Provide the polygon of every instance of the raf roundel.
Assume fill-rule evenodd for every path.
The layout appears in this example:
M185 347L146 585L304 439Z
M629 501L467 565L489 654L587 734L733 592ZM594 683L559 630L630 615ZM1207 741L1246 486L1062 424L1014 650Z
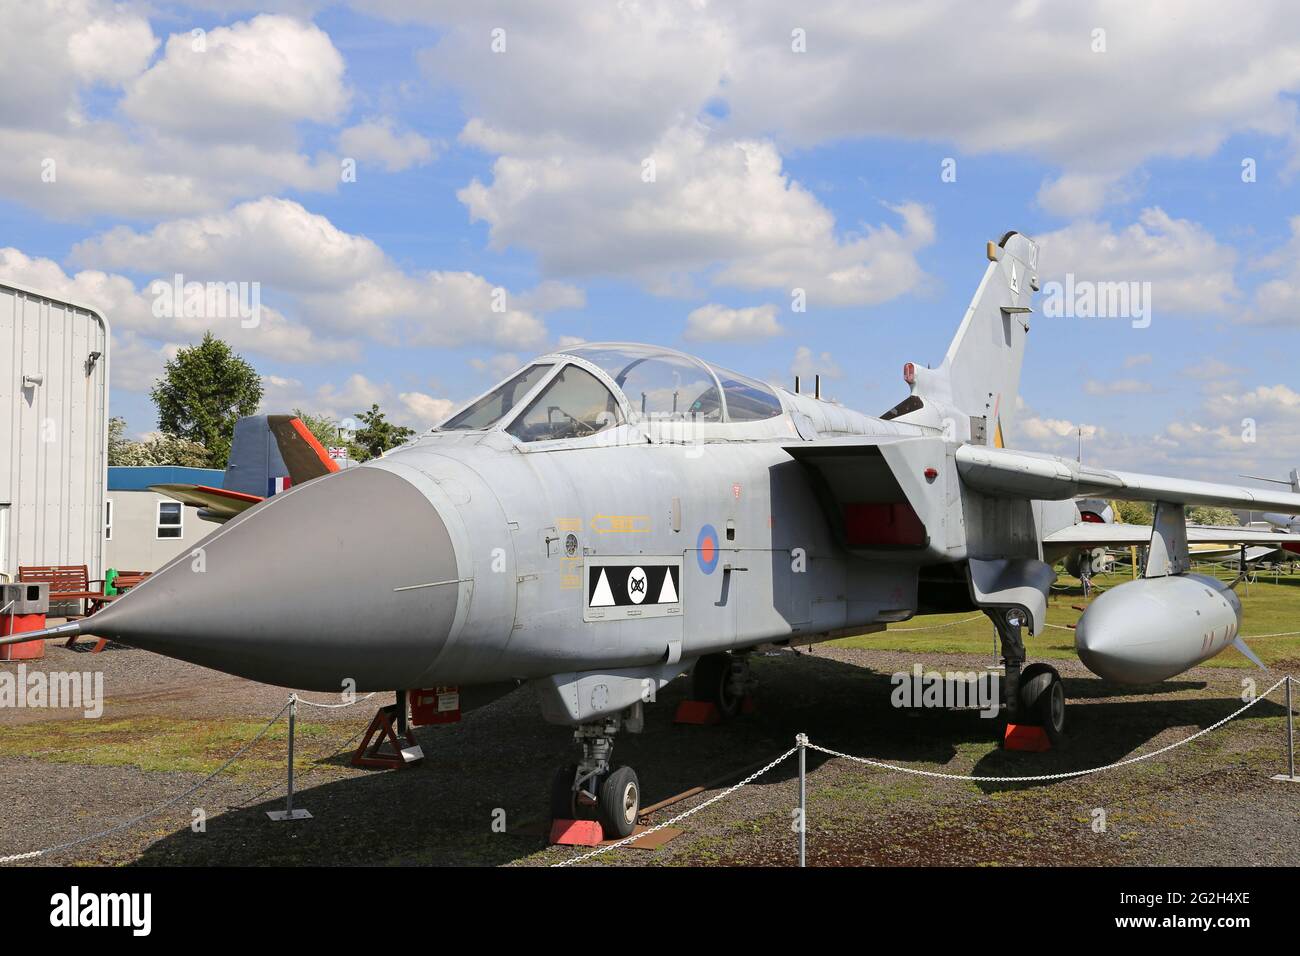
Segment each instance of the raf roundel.
M706 574L712 574L717 565L719 557L719 546L717 533L712 525L706 524L701 528L697 541L697 559L701 571Z

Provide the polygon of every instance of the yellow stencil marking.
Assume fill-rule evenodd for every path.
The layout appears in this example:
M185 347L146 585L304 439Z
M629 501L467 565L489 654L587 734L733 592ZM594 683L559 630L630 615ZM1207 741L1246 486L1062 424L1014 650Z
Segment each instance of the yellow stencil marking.
M634 533L649 532L649 516L603 515L597 514L591 521L591 529L599 534L612 533Z

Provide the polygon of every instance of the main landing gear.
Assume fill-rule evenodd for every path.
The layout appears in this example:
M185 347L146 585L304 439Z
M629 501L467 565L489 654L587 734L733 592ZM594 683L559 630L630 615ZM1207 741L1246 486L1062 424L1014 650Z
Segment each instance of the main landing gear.
M692 700L712 703L716 707L719 719L727 721L743 713L752 692L754 683L751 673L748 653L718 653L702 656L696 664L691 675L692 681L691 696Z
M1026 655L1020 629L1029 621L1026 613L1018 607L1007 609L990 610L986 612L993 622L999 636L1005 673L1003 700L1007 724L1041 727L1052 746L1059 746L1064 739L1065 719L1065 698L1063 686L1059 673L1049 665L1039 662L1023 667Z
M574 736L582 751L581 762L560 767L554 779L551 798L552 818L556 820L576 820L596 815L606 838L620 839L633 834L640 813L641 793L637 775L631 767L615 765L611 762L613 739L624 723L632 724L641 722L641 704L631 707L635 714L627 721L617 716L577 726Z

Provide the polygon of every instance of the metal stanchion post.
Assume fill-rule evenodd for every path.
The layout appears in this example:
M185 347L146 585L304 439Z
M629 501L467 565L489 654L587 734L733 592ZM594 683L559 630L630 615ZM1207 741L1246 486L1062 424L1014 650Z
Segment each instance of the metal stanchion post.
M807 736L801 733L796 738L799 760L799 867L806 867L806 839L807 817L806 782L806 758Z
M1294 736L1292 694L1292 678L1288 675L1285 680L1285 704L1287 713L1288 757L1288 772L1284 774L1273 775L1272 780L1296 783L1300 781L1295 772Z
M288 735L288 771L286 801L285 811L267 811L268 818L276 822L312 818L312 814L306 809L294 809L293 805L294 785L294 749L297 695L292 693L289 700Z

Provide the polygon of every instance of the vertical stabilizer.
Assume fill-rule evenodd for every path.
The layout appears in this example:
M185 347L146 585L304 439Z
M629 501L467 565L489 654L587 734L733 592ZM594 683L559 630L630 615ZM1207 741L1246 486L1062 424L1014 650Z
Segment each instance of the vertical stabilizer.
M1007 233L1000 242L987 244L988 267L940 366L933 369L913 368L912 394L926 404L947 406L946 412L964 418L956 429L957 437L1004 448L1013 431L1017 393L1030 318L1032 293L1038 288L1037 266L1038 245L1015 231Z

